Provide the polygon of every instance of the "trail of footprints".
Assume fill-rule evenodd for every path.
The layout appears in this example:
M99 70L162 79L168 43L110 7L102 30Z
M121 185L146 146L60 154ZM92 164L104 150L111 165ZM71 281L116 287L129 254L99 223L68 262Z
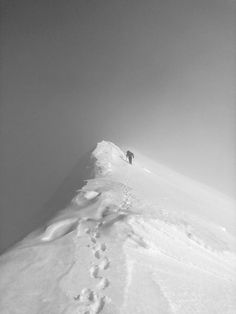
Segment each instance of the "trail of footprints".
M130 209L132 201L131 200L131 196L130 189L125 185L122 187L123 201L120 207L121 212L122 211L128 211Z
M104 273L110 266L110 261L106 255L107 248L105 243L101 243L97 240L100 236L99 231L100 226L101 227L102 223L98 223L93 229L88 228L84 231L88 234L91 244L90 246L92 249L92 253L95 259L95 261L91 266L89 270L90 277L97 281L95 291L88 288L84 288L79 295L73 298L79 303L79 313L84 314L97 314L101 312L108 300L107 296L103 295L103 291L108 287L110 283L108 279L104 277Z
M110 261L106 254L107 249L106 244L98 241L100 236L99 229L102 227L103 223L99 221L94 228L87 228L83 231L88 235L91 245L88 246L92 248L92 253L96 261L90 266L89 273L90 277L97 281L96 288L93 290L86 288L82 289L81 293L73 298L79 305L79 310L78 314L100 314L107 302L109 302L109 298L102 293L110 284L109 280L103 275L110 266ZM130 189L124 185L122 190L123 197L123 201L120 207L120 212L125 212L129 211L132 202L131 198ZM77 231L78 231L77 235L79 236L81 232L79 225ZM80 221L83 222L83 219ZM86 221L86 217L84 220Z

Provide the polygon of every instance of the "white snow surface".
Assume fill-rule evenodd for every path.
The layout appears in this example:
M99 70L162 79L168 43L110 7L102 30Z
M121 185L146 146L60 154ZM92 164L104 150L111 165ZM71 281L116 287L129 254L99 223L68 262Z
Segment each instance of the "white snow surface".
M94 191L87 191L84 196L87 200L91 200L98 196L100 194L98 192Z
M236 313L236 247L233 232L235 225L235 202L222 194L183 176L143 156L135 151L134 165L128 163L122 150L112 143L104 141L99 143L92 154L95 170L95 177L89 180L73 199L70 205L45 226L44 230L32 234L0 258L0 313L7 314L21 313L26 314L94 314L98 313L111 314L188 314L192 313L227 314Z

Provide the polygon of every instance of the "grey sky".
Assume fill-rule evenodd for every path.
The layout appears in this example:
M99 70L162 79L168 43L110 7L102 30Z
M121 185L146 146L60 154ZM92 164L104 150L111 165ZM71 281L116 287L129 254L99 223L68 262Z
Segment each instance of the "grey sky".
M235 2L231 0L180 0L142 1L137 0L95 1L89 0L43 1L22 0L18 1L2 1L1 72L1 133L0 137L1 157L1 211L2 247L9 245L38 224L40 213L45 203L53 196L63 180L71 171L81 156L102 139L110 140L124 147L134 146L143 153L182 173L230 195L234 195L235 181L235 21Z

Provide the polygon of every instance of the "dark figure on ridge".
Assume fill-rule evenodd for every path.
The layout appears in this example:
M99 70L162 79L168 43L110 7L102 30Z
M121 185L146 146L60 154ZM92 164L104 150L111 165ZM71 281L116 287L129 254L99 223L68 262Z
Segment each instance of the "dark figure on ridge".
M134 154L130 151L129 150L126 152L126 156L128 159L130 164L132 164L132 159L134 158Z

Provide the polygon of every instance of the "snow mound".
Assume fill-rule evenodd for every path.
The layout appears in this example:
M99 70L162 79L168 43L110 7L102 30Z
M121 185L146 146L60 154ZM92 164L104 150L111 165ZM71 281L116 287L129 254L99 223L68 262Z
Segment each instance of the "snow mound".
M75 225L77 221L77 219L75 218L69 218L71 219L67 219L59 221L54 223L49 226L41 237L42 241L51 241L56 239L64 235L70 231L71 230L72 230Z
M96 149L93 151L92 156L95 160L95 174L97 177L101 176L105 176L111 174L113 167L114 163L119 163L120 159L121 158L125 159L125 156L122 150L117 146L111 142L103 141L99 143L98 142Z
M84 196L87 200L91 200L98 196L100 194L98 192L94 191L89 191L87 192L86 192Z

